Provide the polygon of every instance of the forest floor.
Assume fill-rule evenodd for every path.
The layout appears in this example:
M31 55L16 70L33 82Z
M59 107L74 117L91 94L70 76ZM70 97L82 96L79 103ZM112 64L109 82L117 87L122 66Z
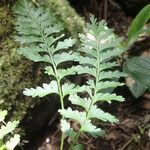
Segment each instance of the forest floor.
M114 125L106 124L101 124L107 132L106 136L102 138L95 139L83 134L80 139L80 143L84 144L87 150L150 150L150 130L149 126L150 122L150 95L145 93L144 95L137 99L135 99L127 88L128 87L125 87L118 89L118 92L122 94L125 98L125 103L116 103L112 105L109 111L113 113L117 116L120 121L119 123ZM81 7L77 4L74 6L80 14L88 20L89 12L93 13L99 18L104 18L108 22L108 26L115 29L115 33L126 38L128 29L131 23L132 19L128 16L126 14L121 8L112 4L104 4L101 6L94 7L94 8L86 6ZM60 143L60 135L59 117L56 113L56 120L53 124L42 131L40 135L33 143L28 145L25 149L30 150L59 150L58 146ZM138 49L142 52L150 45L145 45L145 47L141 50L139 46L140 45L138 42L127 52L132 55L139 55ZM69 139L64 142L68 145ZM101 12L99 8L102 8ZM67 150L67 148L64 149ZM108 9L103 9L106 8Z

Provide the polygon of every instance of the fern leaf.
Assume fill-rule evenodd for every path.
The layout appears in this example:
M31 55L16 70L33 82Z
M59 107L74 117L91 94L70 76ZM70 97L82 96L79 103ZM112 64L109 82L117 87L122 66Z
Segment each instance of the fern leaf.
M16 134L15 133L14 137L10 138L10 140L6 142L6 146L9 150L13 150L20 141L20 135Z
M70 123L68 122L64 119L62 119L61 122L60 126L61 124L61 129L63 133L66 133L64 134L72 140L77 136L77 132L73 131L74 130L70 127Z
M109 121L110 123L114 123L118 122L118 119L115 119L117 118L109 113L105 112L102 110L96 107L98 106L94 105L93 105L90 110L88 116L89 119L94 118L96 118L105 122Z
M45 73L49 75L50 76L54 76L55 78L55 74L53 68L51 66L47 66L45 69Z
M43 86L44 87L39 87L39 86L34 89L34 88L27 89L27 87L23 92L23 94L27 96L37 97L35 96L43 97L49 94L54 93L58 93L58 89L57 82L56 81L52 81L48 84L44 83Z
M80 74L89 74L95 77L96 73L96 69L94 68L93 68L86 66L78 66L80 65L77 66L74 68L77 73Z
M8 112L5 110L0 110L0 122L3 122Z
M100 59L99 57L100 61L101 62L102 62L106 60L107 60L107 61L111 59L115 56L117 56L121 54L122 52L118 47L117 49L109 50L100 54Z
M83 124L83 123L86 119L86 113L84 112L80 112L76 110L72 110L69 106L67 109L59 110L59 113L62 115L66 118L71 119L77 121L81 124Z
M62 79L62 78L67 76L76 74L76 71L74 69L74 65L73 67L65 69L58 69L58 71L60 79Z
M82 127L81 131L84 132L88 133L94 137L104 136L103 135L105 134L104 130L100 130L102 129L96 127L96 126L91 123L91 120L85 120L83 125L82 123Z
M114 68L112 67L117 67L119 65L115 62L107 62L105 63L100 63L99 66L100 71L105 71L103 70Z
M3 137L14 130L17 126L19 122L17 121L12 121L14 122L9 122L5 125L7 126L3 125L1 126L0 131L0 139L3 139Z
M57 66L62 63L64 62L71 61L72 61L78 56L74 53L71 52L67 53L63 52L59 54L55 54L54 56L54 60L56 65Z
M66 95L76 94L74 93L83 92L84 91L86 87L84 86L78 86L72 83L66 83L62 85L63 94L64 98Z
M100 83L99 81L97 87L98 91L103 90L109 88L115 88L119 86L123 86L125 84L123 83L112 81L104 81L106 82L102 81ZM93 86L93 88L94 88L94 87Z
M96 67L96 62L95 64L96 60L95 58L85 57L80 56L76 59L78 60L80 64L87 64L93 67Z
M99 76L99 81L105 79L115 79L116 77L116 79L121 77L126 76L126 74L118 71L118 70L114 71L102 71Z
M123 102L124 100L125 99L121 96L117 96L116 94L104 93L97 93L94 98L94 103L95 103L99 101L105 101L109 103L111 103L111 101L114 101L112 100Z
M72 104L77 105L83 107L87 112L89 109L91 104L91 100L88 98L82 98L78 96L75 94L70 94L69 99Z
M73 47L71 46L75 44L75 40L70 38L68 39L63 40L65 41L59 41L56 47L54 52L53 52L54 54L57 50L58 53L58 51L63 49L67 49L71 47Z

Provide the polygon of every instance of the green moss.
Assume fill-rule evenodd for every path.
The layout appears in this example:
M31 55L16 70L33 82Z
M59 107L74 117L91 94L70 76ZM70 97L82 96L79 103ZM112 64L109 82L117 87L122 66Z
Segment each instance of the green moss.
M83 27L85 23L83 19L83 18L80 17L70 5L67 0L46 0L46 4L47 3L49 8L54 12L57 17L59 17L59 20L63 22L65 26L69 33L73 37L77 37L78 33L81 33L83 31Z
M9 11L7 7L0 7L0 37L4 34L5 34L9 32L10 32L11 29L12 19L9 14Z
M12 16L10 7L6 5L7 6L0 7L0 35L1 39L0 44L0 108L9 110L9 118L21 120L27 112L27 109L34 106L35 103L36 102L30 99L26 100L25 99L22 94L22 90L26 87L33 85L32 76L33 78L32 71L32 65L34 64L26 60L23 60L21 56L17 54L16 49L17 49L17 45L16 43L13 39L13 31L14 33L13 27L13 23L14 19ZM38 82L38 78L34 81Z

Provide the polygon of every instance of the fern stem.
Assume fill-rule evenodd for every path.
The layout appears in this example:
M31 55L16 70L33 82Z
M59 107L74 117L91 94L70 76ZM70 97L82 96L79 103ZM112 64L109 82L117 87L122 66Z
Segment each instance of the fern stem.
M92 97L91 98L91 103L86 115L88 119L88 117L89 113L92 106L93 106L94 98L97 93L97 87L99 80L99 75L100 69L99 71L100 65L100 61L99 56L100 58L99 53L99 45L97 42L97 57L98 55L97 59L98 57L97 62L97 66L96 73L95 84L94 93ZM75 146L76 142L77 144L78 139L80 136L82 132L82 128L84 123L85 123L86 120L84 121L83 122L79 130L80 131L78 131L76 136L72 142L72 143L69 149L70 150L74 147L72 146Z
M46 38L44 34L42 29L41 29L39 24L37 20L33 17L32 16L31 14L30 16L30 9L29 11L29 15L32 19L33 20L36 22L39 32L40 31L43 41L43 42L45 45L49 56L52 63L52 64L54 71L58 87L59 94L60 98L61 108L63 111L64 107L63 94L61 85L58 73L57 72L57 68L53 59L53 56L49 50L49 46L46 40ZM61 138L60 150L63 150L64 140L64 133L62 133ZM62 115L62 118L64 118L64 115Z
M64 140L64 133L62 131L61 139L60 150L63 150Z

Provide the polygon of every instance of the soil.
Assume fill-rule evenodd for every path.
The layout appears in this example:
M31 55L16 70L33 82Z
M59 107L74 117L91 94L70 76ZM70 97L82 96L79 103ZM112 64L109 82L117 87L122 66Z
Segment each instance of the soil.
M134 98L128 89L124 86L116 91L120 93L124 96L126 101L123 103L116 103L112 105L109 111L113 113L117 116L120 121L119 123L114 125L106 124L100 124L108 132L104 137L95 139L83 134L80 138L80 143L84 144L86 150L149 150L150 148L150 94L146 93L144 95L137 99ZM70 1L71 5L76 9L76 11L88 21L89 19L90 13L92 13L100 19L104 19L108 22L108 26L115 29L115 33L126 38L127 36L127 32L132 20L132 18L125 13L119 4L113 1L107 1L102 0L100 4L98 5L97 1L93 0L94 1L90 1L90 4L86 3L82 3L82 1L76 2L78 1ZM59 120L59 116L57 113L54 117L55 122L50 122L41 132L38 137L24 147L27 150L59 150L61 132L60 131ZM140 49L142 53L146 50L147 52L149 48L149 43L146 38L145 47L143 43L141 50L140 45L138 42L128 51L129 54L134 55L140 55L135 49ZM64 150L67 150L67 146L70 142L68 138L65 142L65 146ZM106 109L108 108L108 104L105 108Z

